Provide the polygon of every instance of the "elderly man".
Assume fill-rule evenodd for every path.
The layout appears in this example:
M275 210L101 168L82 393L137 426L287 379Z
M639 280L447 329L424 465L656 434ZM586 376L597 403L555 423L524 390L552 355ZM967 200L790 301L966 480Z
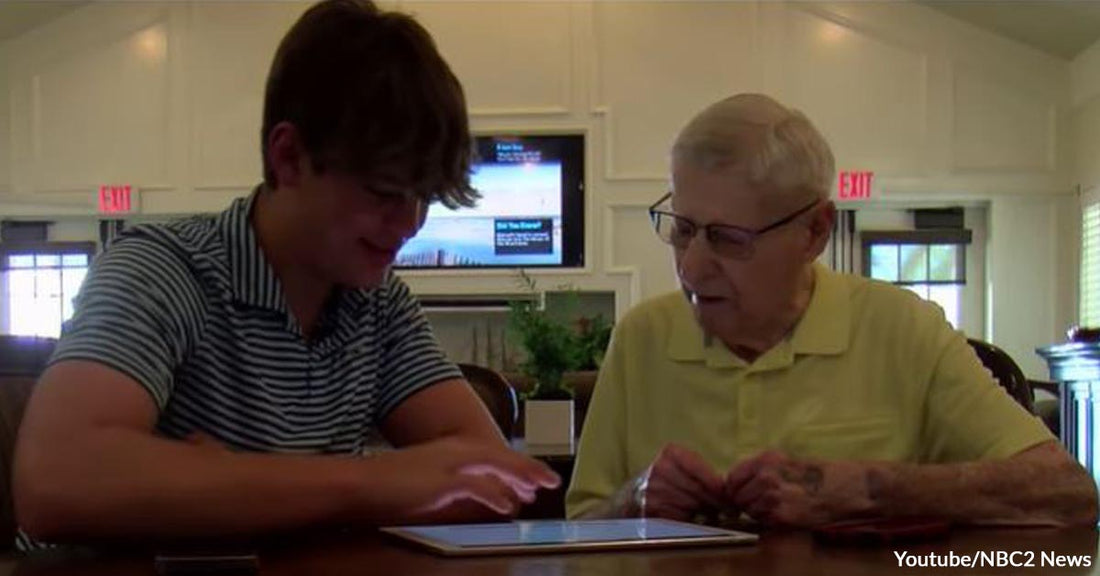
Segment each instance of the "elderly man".
M806 117L763 95L742 94L720 101L700 113L679 134L671 154L672 191L650 209L659 237L672 246L681 290L640 304L619 323L590 406L567 503L570 517L656 516L687 520L713 513L746 514L763 524L807 527L854 517L936 516L969 523L1066 525L1097 523L1097 493L1093 481L1035 418L1020 407L992 381L960 333L954 332L938 308L895 286L833 272L814 262L826 246L836 215L828 196L835 163L827 143Z

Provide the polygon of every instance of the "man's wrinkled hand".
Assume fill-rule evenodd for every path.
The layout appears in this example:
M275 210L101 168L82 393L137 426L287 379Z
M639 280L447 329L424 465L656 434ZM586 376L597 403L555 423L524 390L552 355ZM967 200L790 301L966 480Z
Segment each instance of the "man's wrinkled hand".
M722 479L698 453L678 445L670 444L664 447L639 481L636 506L640 515L646 517L658 517L684 521L690 521L700 510L717 509L721 505L723 484Z
M867 465L858 462L826 461L791 458L780 452L768 451L741 462L730 470L725 480L724 493L727 504L743 510L756 521L772 526L810 527L867 514L873 509L867 486Z

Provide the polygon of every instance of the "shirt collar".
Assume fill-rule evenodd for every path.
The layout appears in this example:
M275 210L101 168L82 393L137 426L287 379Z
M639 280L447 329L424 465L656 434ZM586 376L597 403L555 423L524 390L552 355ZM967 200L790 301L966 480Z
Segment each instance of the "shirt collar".
M850 331L850 306L848 288L842 276L815 262L814 267L815 281L814 290L808 306L789 337L785 339L755 361L754 366L761 368L774 368L791 365L794 355L836 355L847 350ZM713 368L748 367L747 363L716 339L706 337L696 320L689 303L684 297L676 303L677 309L673 317L666 347L667 356L674 361L701 362Z
M819 263L814 263L815 287L809 306L796 326L790 339L795 354L838 355L848 350L851 328L851 306L848 285L843 275L832 271Z
M221 222L223 235L227 248L229 270L231 275L234 300L250 306L286 313L287 309L281 284L267 260L259 243L251 220L251 216L258 195L262 193L263 187L259 185L248 197L236 199L227 211L223 213Z

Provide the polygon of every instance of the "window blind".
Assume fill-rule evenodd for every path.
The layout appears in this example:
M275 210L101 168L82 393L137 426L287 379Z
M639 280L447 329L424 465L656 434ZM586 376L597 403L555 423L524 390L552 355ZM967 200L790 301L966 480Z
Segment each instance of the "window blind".
M1100 327L1100 188L1094 187L1082 194L1082 219L1081 226L1082 236L1080 290L1080 310L1079 325L1091 327Z

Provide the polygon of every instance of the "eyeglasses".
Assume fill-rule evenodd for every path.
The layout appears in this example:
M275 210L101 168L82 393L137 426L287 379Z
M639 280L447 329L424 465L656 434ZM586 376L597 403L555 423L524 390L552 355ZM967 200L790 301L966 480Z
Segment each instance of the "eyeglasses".
M659 238L666 243L680 250L686 249L701 229L709 246L714 253L722 257L734 259L747 259L752 257L754 244L757 237L791 222L819 204L821 200L816 200L781 219L756 230L752 230L732 225L712 224L701 226L689 219L671 212L656 209L672 196L669 191L649 208L650 217Z

